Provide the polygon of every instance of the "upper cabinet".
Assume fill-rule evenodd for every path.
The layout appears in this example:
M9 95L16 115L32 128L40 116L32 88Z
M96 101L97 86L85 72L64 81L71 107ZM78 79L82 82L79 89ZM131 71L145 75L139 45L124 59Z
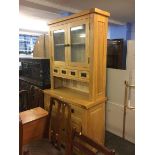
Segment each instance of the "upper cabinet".
M106 61L107 41L108 19L110 13L94 8L83 12L49 22L49 32L50 40L49 45L50 43L51 67L51 82L53 86L53 89L58 88L65 87L74 88L77 90L84 91L88 94L91 99L103 97L105 93L106 73Z
M64 66L64 65L69 67L70 66L78 67L79 65L83 67L87 67L89 62L88 57L88 51L89 45L88 47L89 41L89 24L88 19L86 20L81 20L81 21L64 24L52 27L51 29L51 33L52 53L54 65L59 66Z

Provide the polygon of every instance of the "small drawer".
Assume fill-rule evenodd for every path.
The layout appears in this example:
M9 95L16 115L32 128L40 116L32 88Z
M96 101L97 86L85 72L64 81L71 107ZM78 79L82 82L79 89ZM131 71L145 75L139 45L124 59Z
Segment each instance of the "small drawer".
M68 70L66 69L61 69L60 72L61 75L67 75L68 74Z
M77 70L69 70L69 76L74 77L78 77L78 73Z
M72 122L72 127L76 129L77 132L82 132L82 122L79 118L72 116L71 120Z
M59 68L54 68L53 70L53 74L58 75L60 71Z
M89 72L87 71L79 71L79 78L84 79L89 79Z
M78 107L73 105L71 105L71 112L72 116L77 117L80 119L82 119L82 117L84 113L84 109Z

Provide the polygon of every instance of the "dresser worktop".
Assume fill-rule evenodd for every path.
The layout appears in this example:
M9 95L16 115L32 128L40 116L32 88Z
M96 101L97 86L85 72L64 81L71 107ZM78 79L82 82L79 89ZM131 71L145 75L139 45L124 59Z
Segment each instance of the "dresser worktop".
M86 93L75 90L68 88L62 87L64 88L52 89L46 89L45 88L44 93L49 95L52 96L56 97L62 100L63 101L68 102L74 105L79 106L82 108L87 109L88 109L98 104L103 103L105 102L106 98L104 97L96 101L91 100L89 99L89 95Z

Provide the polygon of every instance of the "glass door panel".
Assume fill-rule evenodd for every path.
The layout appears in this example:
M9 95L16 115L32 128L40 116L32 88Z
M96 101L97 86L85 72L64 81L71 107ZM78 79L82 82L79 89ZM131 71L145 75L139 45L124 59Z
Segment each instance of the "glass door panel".
M70 35L71 51L71 62L85 63L83 62L85 62L86 52L85 54L86 48L86 27L84 23L83 25L72 27L70 29Z
M65 61L65 30L61 29L59 30L54 30L53 33L54 47L54 61Z

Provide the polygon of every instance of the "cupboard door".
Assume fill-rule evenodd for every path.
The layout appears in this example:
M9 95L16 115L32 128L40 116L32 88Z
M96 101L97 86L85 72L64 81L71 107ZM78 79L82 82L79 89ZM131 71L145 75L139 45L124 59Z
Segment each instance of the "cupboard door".
M57 26L53 28L52 29L52 49L53 61L55 65L65 65L67 60L67 51L66 47L67 43L67 33L66 29L67 30L65 25L63 26Z
M72 66L88 66L89 61L88 60L88 55L89 48L88 50L89 44L88 46L89 42L89 22L87 18L86 20L82 20L69 24L68 29L68 41L70 45L69 48L69 65Z

